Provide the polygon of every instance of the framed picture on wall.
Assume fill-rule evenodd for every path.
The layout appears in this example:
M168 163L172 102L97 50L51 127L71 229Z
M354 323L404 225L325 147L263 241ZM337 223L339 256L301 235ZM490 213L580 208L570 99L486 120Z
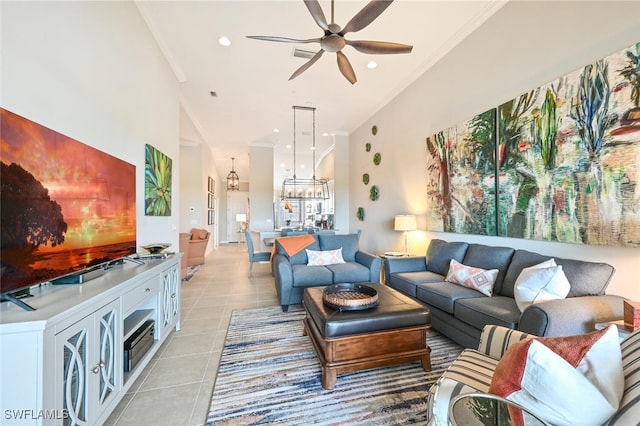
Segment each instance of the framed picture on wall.
M215 222L215 210L213 209L209 209L208 212L208 225L213 225Z
M172 159L149 144L145 144L145 215L150 216L171 216L172 192Z
M208 177L208 192L214 194L215 194L215 180L210 177Z
M210 209L214 209L215 207L215 198L214 194L210 193L208 195L208 208Z

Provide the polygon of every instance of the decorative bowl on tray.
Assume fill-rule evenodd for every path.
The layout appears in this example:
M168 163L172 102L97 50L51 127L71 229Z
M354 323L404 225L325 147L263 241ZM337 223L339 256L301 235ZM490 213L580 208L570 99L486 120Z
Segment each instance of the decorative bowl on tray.
M162 252L165 249L171 246L171 244L169 243L155 243L153 244L149 244L141 247L146 250L151 254L158 254Z
M374 288L360 284L345 283L341 284L336 284L328 286L323 289L323 300L324 304L332 308L342 310L363 310L373 308L378 305L378 293Z

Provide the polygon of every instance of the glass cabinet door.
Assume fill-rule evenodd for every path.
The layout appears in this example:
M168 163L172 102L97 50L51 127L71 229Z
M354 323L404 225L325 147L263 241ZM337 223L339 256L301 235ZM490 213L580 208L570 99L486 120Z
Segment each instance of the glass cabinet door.
M93 366L91 372L99 376L98 383L98 405L101 407L110 401L110 399L118 390L118 378L117 371L122 369L119 365L118 349L119 345L116 342L118 333L118 310L107 306L107 309L97 313L99 333L99 357L97 365Z
M55 336L56 375L56 406L63 409L63 425L91 425L118 393L121 387L122 369L122 351L119 326L119 300L115 300L91 315L66 328Z
M58 382L58 391L61 397L61 404L56 404L64 409L63 425L86 425L88 420L87 393L88 353L88 339L92 325L92 318L86 318L56 336L56 346L61 345L62 357L62 380Z

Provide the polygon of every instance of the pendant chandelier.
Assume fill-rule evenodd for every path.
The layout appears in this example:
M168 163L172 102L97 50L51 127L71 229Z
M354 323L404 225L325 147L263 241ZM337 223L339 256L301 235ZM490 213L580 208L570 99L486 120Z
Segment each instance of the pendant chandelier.
M234 157L232 157L232 167L230 173L228 174L226 179L227 183L227 191L239 191L239 177L237 173L235 172L234 167Z
M281 197L282 200L325 200L330 198L327 179L321 178L316 178L315 171L315 107L294 106L293 107L293 178L286 178L283 180ZM305 179L297 178L296 173L296 110L312 111L313 128L312 133L313 174L312 179Z

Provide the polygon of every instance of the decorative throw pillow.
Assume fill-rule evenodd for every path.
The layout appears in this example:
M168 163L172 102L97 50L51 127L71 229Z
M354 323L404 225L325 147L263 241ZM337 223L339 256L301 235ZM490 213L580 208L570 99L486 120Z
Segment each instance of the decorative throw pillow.
M488 296L491 296L493 291L493 287L499 271L496 269L486 270L479 268L466 266L458 262L454 259L451 259L448 273L445 280L449 282L462 285L476 290Z
M307 265L315 266L324 265L338 264L345 263L342 254L342 248L340 248L335 250L317 251L305 249L307 254L308 260Z
M623 394L624 380L620 346L617 327L611 326L605 329L583 335L553 338L534 338L513 344L505 353L494 371L489 393L495 394L521 405L529 412L554 425L602 424L617 411Z
M518 307L522 313L529 305L540 302L557 299L564 299L570 291L570 284L565 275L561 266L557 266L553 258L539 264L523 269L516 280L514 288L514 297Z

